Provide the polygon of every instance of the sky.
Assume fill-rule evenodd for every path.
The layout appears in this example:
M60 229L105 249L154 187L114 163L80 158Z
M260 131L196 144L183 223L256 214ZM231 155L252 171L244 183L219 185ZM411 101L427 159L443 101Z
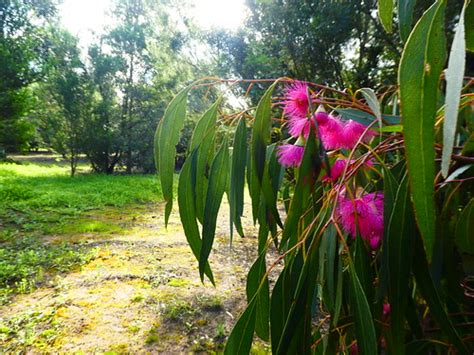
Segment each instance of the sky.
M107 13L111 6L113 0L64 0L59 9L62 24L73 34L78 36L80 40L81 46L86 47L92 42L94 37L93 32L100 34L103 28L111 23ZM192 0L194 7L189 9L189 15L194 18L197 24L201 27L205 28L218 27L232 30L238 28L243 22L245 18L247 10L243 0Z

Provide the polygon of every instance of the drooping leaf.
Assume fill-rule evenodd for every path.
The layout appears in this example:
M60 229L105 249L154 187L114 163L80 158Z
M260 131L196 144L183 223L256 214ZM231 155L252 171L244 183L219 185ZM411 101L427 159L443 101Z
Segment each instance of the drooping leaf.
M472 29L474 26L474 1L470 0L466 8L465 15L465 24L467 29ZM468 51L474 52L474 31L470 30L469 30L467 31L466 32L466 47Z
M422 240L418 235L414 242L414 252L416 257L413 258L413 271L417 285L422 295L425 299L434 318L437 322L441 330L444 334L456 348L459 354L468 354L468 352L456 329L453 325L442 303L429 271L428 263Z
M367 112L356 109L350 108L338 108L334 110L339 113L343 118L348 120L351 119L362 124L367 126L373 122L377 118L375 116ZM400 117L392 115L386 115L382 114L382 122L389 125L400 125ZM386 128L391 127L389 126Z
M280 176L281 166L280 164L276 163L276 154L275 143L267 147L267 157L261 184L262 195L265 202L265 206L268 210L272 216L272 220L281 227L283 227L283 223L281 221L277 207L277 198L278 180ZM278 173L275 177L272 173ZM275 164L271 164L272 161Z
M380 106L380 104L374 91L370 88L361 88L359 91L362 93L372 111L374 115L380 122L381 123L382 116Z
M411 192L417 223L424 240L425 248L431 260L435 234L434 178L435 174L435 154L434 147L435 139L434 124L436 109L438 85L446 57L444 27L444 12L446 0L439 0L428 9L416 25L407 42L400 61L399 74L400 93L404 130L404 139Z
M252 303L251 302L255 296L256 319L255 328L256 333L263 341L269 341L270 326L269 328L270 310L270 300L268 279L266 275L265 253L262 253L252 266L248 274L247 281L246 290L248 303Z
M471 198L470 202L465 206L457 222L456 229L455 233L456 243L460 251L466 253L474 255L474 198Z
M210 164L214 156L215 144L215 128L213 125L207 133L206 137L198 147L197 155L196 176L196 184L194 188L195 196L196 215L199 221L203 223L205 203L207 194L209 173Z
M225 347L224 354L234 355L235 354L246 354L250 353L255 327L256 317L256 302L252 301L247 307L235 325L228 339Z
M230 181L229 203L230 207L230 232L231 242L232 244L233 226L234 224L237 231L243 238L243 231L241 221L241 217L243 213L244 199L245 170L247 157L247 131L244 117L243 119L242 117L235 132L232 156L232 161Z
M260 100L255 113L255 120L252 127L252 136L250 150L250 162L251 168L249 185L252 202L252 207L254 222L256 221L258 214L259 203L261 191L261 186L265 165L266 150L270 139L271 117L272 106L271 105L271 99L274 89L278 83L276 80L267 90Z
M350 303L353 308L355 327L359 348L364 354L377 354L377 342L374 324L371 311L369 306L368 301L358 277L353 263L350 261L349 265L350 297L351 302Z
M403 42L406 42L410 34L412 26L413 19L413 15L414 7L416 3L416 0L398 0L398 8L399 30L400 36Z
M202 246L199 261L199 269L202 280L204 273L206 263L211 252L215 234L218 213L223 195L225 191L227 183L229 158L228 153L227 140L225 140L221 146L212 163L210 168L209 179L209 185L207 190L202 229Z
M453 149L457 125L457 121L462 87L465 69L466 49L464 19L466 7L466 2L460 14L459 21L455 33L452 44L449 58L448 67L445 73L446 81L446 103L444 120L443 125L443 144L441 170L444 177L447 177Z
M202 241L201 240L195 212L193 188L196 178L196 162L197 150L194 150L188 157L182 167L178 184L178 204L180 217L187 241L190 246L193 253L199 262ZM206 263L205 272L212 284L215 284L212 272L208 263Z
M297 234L298 225L305 209L306 208L309 197L314 189L315 183L321 170L321 161L318 153L318 149L312 127L306 143L302 161L298 171L298 175L293 197L290 204L288 215L285 222L280 247L285 248L287 242L289 242L288 248L296 243L297 239Z
M392 32L392 17L394 2L394 0L378 0L378 12L380 20L384 28L388 33Z
M316 294L317 270L319 253L317 247L319 244L319 239L312 237L311 243L308 247L306 258L303 258L303 250L299 251L291 264L291 274L293 286L286 284L285 300L282 300L287 307L281 317L283 327L278 330L282 331L276 339L271 338L273 343L278 345L274 351L277 354L300 353L310 353L312 324L311 324L313 304ZM273 309L273 294L272 297L272 313L280 309ZM276 332L272 331L272 337ZM301 268L301 261L303 264Z
M191 152L197 148L205 139L209 139L209 134L208 136L209 131L213 131L216 122L218 110L222 99L220 97L203 115L197 123L193 133L191 139L188 150Z
M187 96L191 86L188 86L176 95L170 103L165 111L164 116L160 122L157 149L155 152L155 158L158 163L158 171L160 179L163 196L166 203L165 212L165 224L167 226L173 203L173 181L175 165L176 145L179 140L179 135L184 123L186 111L186 106Z
M390 318L391 324L390 330L392 341L392 348L395 354L403 354L405 350L404 343L405 336L404 327L404 322L407 304L407 296L409 293L409 283L413 246L413 241L416 237L416 231L413 213L409 196L408 179L406 174L399 186L388 223L386 241L386 247L388 254L388 261L389 289L388 295L391 308Z

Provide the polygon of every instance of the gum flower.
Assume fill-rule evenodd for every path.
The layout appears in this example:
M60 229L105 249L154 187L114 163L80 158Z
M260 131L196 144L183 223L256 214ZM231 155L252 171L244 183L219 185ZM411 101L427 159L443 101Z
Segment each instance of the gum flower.
M294 137L298 137L302 135L306 138L308 137L310 130L312 124L314 129L314 119L309 120L308 118L304 117L293 117L288 120L288 129L290 134Z
M331 167L331 172L330 177L327 175L323 176L322 181L325 182L334 182L343 174L345 167L347 163L347 159L337 159ZM355 160L351 160L347 169L348 173L352 171L354 167ZM369 160L368 160L361 166L366 168L374 166L373 165L373 161Z
M287 87L285 91L285 100L283 101L284 107L284 113L293 118L306 118L308 111L309 106L308 97L308 89L307 85L301 82L297 81Z
M358 232L362 238L367 241L372 249L378 248L382 239L383 233L383 193L378 192L363 195L352 199L345 196L340 196L339 198L337 210L339 218L344 230L354 239Z
M324 116L323 114L319 113L316 117L319 127L319 132L325 149L333 150L334 149L338 149L345 146L344 126L342 122L337 118L333 116L329 115Z
M278 146L277 151L278 160L280 164L286 167L298 167L301 163L303 156L304 150L304 146L289 144Z
M361 136L363 135L367 127L362 124L352 120L348 120L344 125L343 132L343 136L342 141L341 148L349 149L353 149ZM375 131L368 130L363 137L362 142L368 143L372 137L376 135Z

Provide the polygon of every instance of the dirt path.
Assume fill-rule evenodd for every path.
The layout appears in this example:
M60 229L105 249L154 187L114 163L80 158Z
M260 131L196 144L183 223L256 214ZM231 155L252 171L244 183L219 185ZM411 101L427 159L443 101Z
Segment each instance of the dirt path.
M233 252L228 248L228 223L225 215L220 217L220 230L216 239L216 247L211 256L211 263L217 283L216 289L208 282L203 286L200 281L196 261L187 245L178 216L175 212L166 231L164 227L162 205L134 206L132 218L129 210L108 209L99 213L93 212L83 218L101 220L118 225L120 229L107 234L97 233L63 235L50 237L48 242L68 240L72 243L84 243L95 252L92 261L75 272L54 276L43 286L30 294L16 296L9 305L0 307L0 333L0 353L157 353L204 352L219 351L235 320L245 303L245 278L256 251L255 231L251 228L247 230L249 238L235 238ZM257 345L256 352L265 352L264 345Z

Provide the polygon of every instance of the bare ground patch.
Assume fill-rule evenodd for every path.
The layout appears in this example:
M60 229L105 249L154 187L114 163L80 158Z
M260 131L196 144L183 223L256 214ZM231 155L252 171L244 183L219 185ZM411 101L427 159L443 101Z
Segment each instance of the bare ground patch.
M15 296L10 303L0 308L0 348L4 352L53 353L64 352L163 353L219 351L245 304L245 278L256 252L255 232L251 226L247 229L248 238L234 237L233 250L229 250L227 217L224 212L220 217L220 231L210 260L216 280L215 289L208 281L204 286L200 281L196 261L187 244L177 212L173 216L166 230L160 205L154 204L125 209L109 208L100 212L92 211L81 218L78 224L83 230L74 225L59 234L48 236L46 242L55 243L64 240L94 248L95 256L90 262L74 272L55 276L31 294ZM265 352L265 346L261 344L255 349L259 352ZM79 229L81 233L72 233Z

